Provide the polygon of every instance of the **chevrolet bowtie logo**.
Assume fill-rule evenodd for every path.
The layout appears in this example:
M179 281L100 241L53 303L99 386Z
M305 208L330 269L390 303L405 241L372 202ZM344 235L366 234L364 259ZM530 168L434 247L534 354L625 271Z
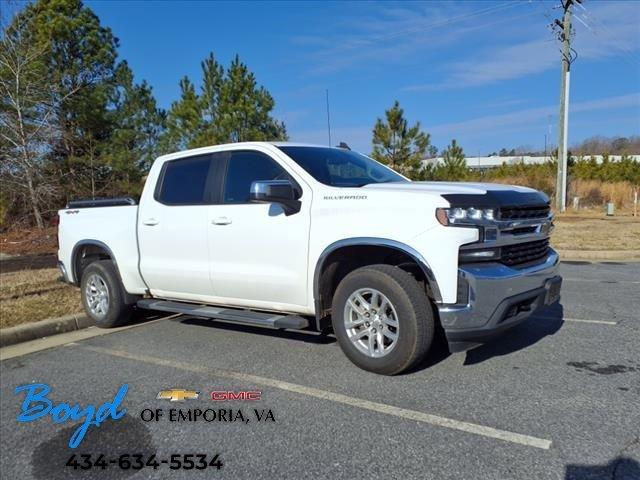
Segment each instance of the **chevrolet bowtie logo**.
M199 396L199 392L191 390L177 389L170 389L158 392L157 399L162 399L169 400L173 402L178 401L182 402L188 399L197 399Z

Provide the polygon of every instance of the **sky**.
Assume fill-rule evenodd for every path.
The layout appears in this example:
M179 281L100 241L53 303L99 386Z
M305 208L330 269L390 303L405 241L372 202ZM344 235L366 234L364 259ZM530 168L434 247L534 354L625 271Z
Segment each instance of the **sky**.
M344 140L355 150L370 153L373 124L398 99L410 123L419 121L435 146L442 150L455 137L469 156L485 155L505 147L544 148L546 134L548 144L556 144L560 82L560 46L548 25L562 14L558 1L354 2L257 2L233 3L198 1L88 1L89 5L120 40L120 57L128 61L138 79L150 82L160 106L167 109L179 96L179 79L186 74L199 85L201 60L211 53L226 66L237 53L255 74L258 82L270 91L276 102L274 115L285 122L291 141L328 144L326 93L328 89L332 145ZM625 136L640 134L640 1L585 1L574 9L575 37L572 44L578 55L571 68L569 143L574 144L592 135Z

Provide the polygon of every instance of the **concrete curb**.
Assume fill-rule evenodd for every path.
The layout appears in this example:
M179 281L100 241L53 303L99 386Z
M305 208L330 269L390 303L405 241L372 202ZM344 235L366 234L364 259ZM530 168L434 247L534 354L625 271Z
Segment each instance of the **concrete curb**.
M58 334L83 329L95 325L95 322L82 313L78 313L55 318L47 319L37 322L8 328L0 330L0 347L3 347Z
M579 260L602 261L636 261L640 260L640 250L572 250L556 249L560 256L561 260Z

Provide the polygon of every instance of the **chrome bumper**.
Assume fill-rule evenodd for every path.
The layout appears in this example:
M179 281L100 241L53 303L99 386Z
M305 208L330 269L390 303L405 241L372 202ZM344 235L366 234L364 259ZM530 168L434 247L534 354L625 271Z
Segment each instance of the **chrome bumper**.
M439 306L440 321L445 331L450 351L463 351L477 346L495 337L507 329L520 323L533 314L536 310L559 300L559 291L562 279L558 274L559 266L559 256L553 249L543 263L523 268L515 268L496 263L466 265L459 267L459 304Z

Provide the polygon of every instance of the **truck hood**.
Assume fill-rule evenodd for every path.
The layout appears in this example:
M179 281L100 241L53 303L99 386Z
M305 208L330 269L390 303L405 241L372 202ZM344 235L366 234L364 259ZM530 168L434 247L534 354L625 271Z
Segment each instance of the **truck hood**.
M422 193L441 196L452 206L470 206L491 208L495 207L516 206L548 205L549 199L545 193L526 187L500 184L484 183L449 182L401 182L397 183L390 183L372 184L362 187L362 191L403 192Z
M382 190L391 192L395 191L435 193L440 195L445 194L458 194L481 195L491 191L505 191L527 193L536 192L536 190L530 188L510 185L487 183L455 182L400 182L396 183L388 183L370 184L360 188L363 190Z

